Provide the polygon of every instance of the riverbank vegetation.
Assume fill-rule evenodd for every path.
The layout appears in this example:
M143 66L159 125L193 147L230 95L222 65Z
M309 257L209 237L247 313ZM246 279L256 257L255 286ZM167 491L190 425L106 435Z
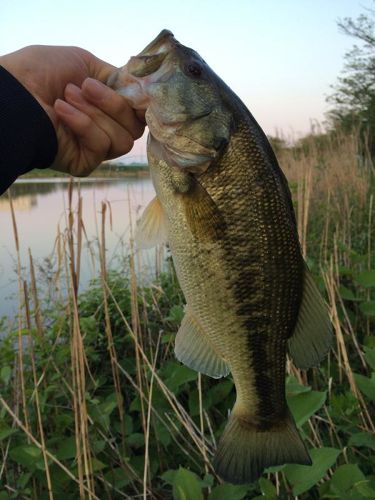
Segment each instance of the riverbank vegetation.
M235 397L232 379L213 380L184 367L174 358L173 344L183 313L184 302L168 256L164 267L161 248L155 253L155 278L146 280L142 273L142 259L129 241L129 257L112 268L107 268L105 240L110 228L110 214L107 204L103 203L99 246L100 276L85 292L79 289L80 257L84 235L84 223L81 219L82 202L71 184L68 227L57 236L55 257L42 270L32 261L19 263L19 317L15 328L10 329L4 320L1 326L3 334L0 350L0 499L13 498L129 498L182 499L301 498L375 498L375 430L373 418L375 395L375 258L372 160L363 154L357 133L338 133L323 141L313 134L300 148L285 148L279 152L280 162L289 180L294 200L303 253L329 305L336 338L332 350L320 367L303 372L288 363L287 393L288 403L313 459L313 466L287 465L266 472L258 482L244 486L223 485L215 475L210 461Z

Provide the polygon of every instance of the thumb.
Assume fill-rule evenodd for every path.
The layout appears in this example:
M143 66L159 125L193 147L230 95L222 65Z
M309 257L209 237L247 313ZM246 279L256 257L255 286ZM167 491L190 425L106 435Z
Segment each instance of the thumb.
M92 54L89 55L91 56L87 62L90 76L91 77L105 83L107 82L108 78L117 68L114 66L98 58Z

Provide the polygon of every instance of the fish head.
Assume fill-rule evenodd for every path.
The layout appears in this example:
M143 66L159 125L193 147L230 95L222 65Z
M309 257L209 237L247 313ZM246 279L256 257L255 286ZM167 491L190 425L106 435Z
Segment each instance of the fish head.
M133 108L146 111L145 117L153 141L158 143L157 150L168 165L193 173L201 173L207 170L213 160L218 158L229 142L232 126L232 115L222 97L224 84L200 56L197 52L179 43L170 31L164 29L139 55L130 58L127 64L109 77L108 85L116 90L130 102Z

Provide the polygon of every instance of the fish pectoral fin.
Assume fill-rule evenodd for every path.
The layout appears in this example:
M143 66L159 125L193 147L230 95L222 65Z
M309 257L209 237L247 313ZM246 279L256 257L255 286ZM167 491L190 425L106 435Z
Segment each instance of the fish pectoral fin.
M332 325L329 316L327 307L306 265L305 266L303 292L301 304L295 329L292 336L288 339L288 347L289 353L293 361L298 368L307 369L319 365L320 361L326 356L332 343Z
M139 248L151 248L159 244L165 243L167 240L167 236L166 215L159 200L156 196L146 207L136 227L135 238L136 243Z
M214 378L220 378L228 375L230 371L229 367L219 354L214 349L210 340L201 327L198 321L187 307L186 312L176 336L175 343L175 354L178 360L190 368Z
M183 205L188 226L193 236L201 242L210 242L222 239L224 237L225 227L226 226L224 218L215 202L199 182L196 180L192 184L190 190L185 194L180 195L184 201Z

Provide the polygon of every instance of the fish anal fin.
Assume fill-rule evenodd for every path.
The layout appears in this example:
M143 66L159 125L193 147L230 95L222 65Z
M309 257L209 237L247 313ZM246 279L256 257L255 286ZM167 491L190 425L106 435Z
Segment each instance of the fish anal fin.
M165 243L167 240L167 230L165 213L159 200L156 196L146 207L136 227L135 238L136 243L139 248L151 248L159 244Z
M307 369L318 365L327 354L332 343L332 327L328 312L328 309L317 287L307 266L305 266L304 277L303 294L298 317L294 332L288 341L288 351L293 361L298 368Z
M214 378L220 378L228 375L230 370L227 364L222 358L214 349L209 339L202 329L198 321L187 307L186 312L176 336L175 345L175 354L178 360L190 368Z

